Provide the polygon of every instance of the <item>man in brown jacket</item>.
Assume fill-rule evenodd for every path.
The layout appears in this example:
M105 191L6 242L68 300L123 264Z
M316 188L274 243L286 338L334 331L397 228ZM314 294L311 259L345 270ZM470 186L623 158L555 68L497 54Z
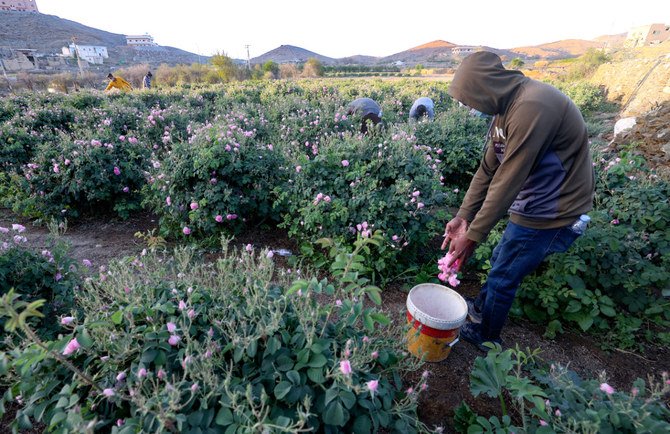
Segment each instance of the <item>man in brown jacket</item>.
M449 246L453 263L464 264L477 246L504 215L509 213L510 217L502 238L491 256L491 269L477 298L466 298L471 322L461 328L461 337L485 350L484 341L501 343L500 334L522 279L536 268L548 254L566 251L579 235L571 226L592 208L595 184L586 126L580 111L568 97L552 86L526 77L519 71L505 69L497 54L483 51L468 56L457 70L447 92L455 99L471 109L471 113L492 116L485 154L456 216L446 225L443 249Z

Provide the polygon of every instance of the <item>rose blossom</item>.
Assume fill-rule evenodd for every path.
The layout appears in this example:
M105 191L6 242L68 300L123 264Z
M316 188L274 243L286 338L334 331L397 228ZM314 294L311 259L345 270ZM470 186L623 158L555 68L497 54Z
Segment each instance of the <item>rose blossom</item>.
M368 381L366 384L372 396L377 391L379 382L378 380L370 380L372 381Z
M350 375L352 372L351 364L350 364L349 360L344 360L340 361L340 368L341 372L345 375Z
M81 346L78 342L76 338L73 338L73 339L69 341L65 348L63 352L63 355L67 356L77 351Z

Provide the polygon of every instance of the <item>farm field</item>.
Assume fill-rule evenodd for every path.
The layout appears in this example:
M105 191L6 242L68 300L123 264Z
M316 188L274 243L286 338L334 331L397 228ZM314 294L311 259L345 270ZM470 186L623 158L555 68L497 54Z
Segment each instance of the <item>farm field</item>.
M447 84L430 80L340 79L241 83L187 90L148 91L111 95L89 92L70 95L20 93L0 101L0 229L0 284L5 335L0 350L0 387L5 427L62 432L292 432L309 429L325 432L465 432L499 424L504 430L523 432L583 431L664 432L670 424L668 409L670 342L670 232L667 176L651 167L640 143L620 141L608 147L614 113L602 113L605 99L592 87L563 88L581 107L589 127L598 186L591 227L566 254L552 257L521 286L510 322L503 331L504 349L485 353L462 341L443 363L422 363L404 352L405 300L411 286L436 280L443 227L460 203L481 158L486 122L469 116L446 95ZM499 225L478 249L456 289L464 295L475 295L503 226ZM345 115L347 102L363 95L382 105L384 126L365 136L359 135L357 121ZM434 122L409 123L406 116L415 98L431 96L438 112ZM44 298L44 305L22 305Z

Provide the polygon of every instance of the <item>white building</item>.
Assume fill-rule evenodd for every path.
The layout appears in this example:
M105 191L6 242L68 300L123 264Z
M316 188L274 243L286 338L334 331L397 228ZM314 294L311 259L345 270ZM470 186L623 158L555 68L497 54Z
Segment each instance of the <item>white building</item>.
M137 47L150 46L154 46L158 45L154 42L153 37L148 34L143 35L126 35L127 45Z
M63 55L70 57L75 57L75 56L92 64L103 64L103 60L109 58L107 48L103 46L90 46L75 44L70 44L69 47L63 47L62 50Z
M0 0L0 11L8 11L31 12L39 12L35 0Z
M628 32L626 40L626 45L632 47L638 47L654 45L670 40L670 25L657 23L655 24L647 25L633 28Z
M456 46L451 49L452 55L455 56L466 56L473 53L477 50L477 47L473 46Z

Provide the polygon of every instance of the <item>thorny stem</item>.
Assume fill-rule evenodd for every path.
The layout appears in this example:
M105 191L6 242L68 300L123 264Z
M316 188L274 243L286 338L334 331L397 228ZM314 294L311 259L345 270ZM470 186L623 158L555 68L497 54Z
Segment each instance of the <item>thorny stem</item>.
M99 392L102 393L102 388L95 383L94 380L84 373L68 360L60 354L47 347L28 325L23 325L21 328L31 340L50 355L56 359L81 378L89 385L94 388Z
M21 324L20 328L27 336L31 341L37 345L49 355L54 358L79 377L87 384L95 389L100 393L102 393L103 389L95 383L95 381L59 353L51 350L27 324ZM6 309L11 310L13 314L17 314L14 308L6 303L4 303ZM118 395L122 400L129 401L127 397L120 395Z

